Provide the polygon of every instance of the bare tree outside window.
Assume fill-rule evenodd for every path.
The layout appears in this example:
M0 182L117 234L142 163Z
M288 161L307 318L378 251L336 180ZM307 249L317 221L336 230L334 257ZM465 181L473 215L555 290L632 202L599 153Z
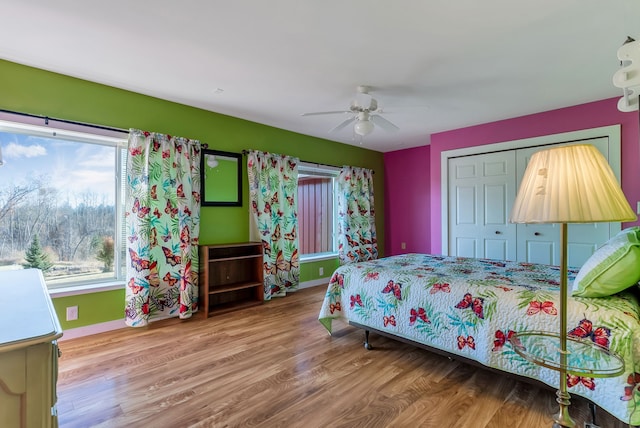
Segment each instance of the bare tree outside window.
M100 144L95 141L86 142L19 133L0 132L0 144L2 148L4 164L0 168L0 269L18 269L32 267L42 269L48 287L77 283L96 282L116 279L119 273L117 252L123 233L117 229L122 223L117 217L120 208L116 196L122 190L117 188L121 171L122 148L110 143Z

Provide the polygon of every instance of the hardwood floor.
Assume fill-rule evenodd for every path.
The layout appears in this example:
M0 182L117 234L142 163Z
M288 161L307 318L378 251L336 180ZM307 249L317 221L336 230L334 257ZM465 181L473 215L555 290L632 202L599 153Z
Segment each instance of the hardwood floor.
M501 427L534 428L552 426L551 416L557 409L554 391L542 388L373 334L371 338L375 350L364 350L362 330L334 321L334 336L329 336L317 319L326 286L302 290L259 306L205 319L199 316L187 321L165 320L141 329L129 328L60 342L62 356L59 362L58 403L60 428L115 427L329 427ZM579 397L572 397L571 414L580 428L589 417L587 402ZM599 409L597 423L604 428L620 428L628 426Z

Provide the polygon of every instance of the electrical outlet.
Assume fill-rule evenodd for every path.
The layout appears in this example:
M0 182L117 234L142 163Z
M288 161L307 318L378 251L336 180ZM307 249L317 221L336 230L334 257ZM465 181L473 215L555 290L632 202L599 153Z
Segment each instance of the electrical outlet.
M66 321L70 321L77 320L78 318L78 306L74 306L70 307L66 307Z
M402 250L406 249L406 242L401 242L401 249L404 249Z
M324 269L323 267L319 267L319 274L320 276L324 275Z
M637 204L637 212L635 213L640 214L640 201L638 201Z

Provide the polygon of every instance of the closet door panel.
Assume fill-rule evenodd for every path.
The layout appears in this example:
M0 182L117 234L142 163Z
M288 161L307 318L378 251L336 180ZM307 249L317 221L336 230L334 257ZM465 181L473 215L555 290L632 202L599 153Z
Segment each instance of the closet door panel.
M568 224L568 241L567 262L569 267L581 267L592 254L609 239L610 235L609 223L591 223L587 224Z
M477 258L478 256L477 247L478 249L478 240L473 238L458 238L455 242L455 255L460 257L464 257Z
M484 242L484 257L489 259L498 260L505 260L509 259L508 254L509 245L505 240L487 239Z
M508 223L509 212L515 198L515 152L500 152L496 153L449 159L449 166L449 244L449 254L466 257L501 259L516 259L515 225Z
M518 261L533 263L552 265L558 265L554 261L559 259L559 227L555 225L519 224L517 229L518 237ZM534 237L536 239L527 239L528 236Z

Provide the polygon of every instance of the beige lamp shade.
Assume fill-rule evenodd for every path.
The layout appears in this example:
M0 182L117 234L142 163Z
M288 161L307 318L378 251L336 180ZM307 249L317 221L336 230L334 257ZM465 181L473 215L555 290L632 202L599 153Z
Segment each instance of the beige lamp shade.
M627 221L633 221L637 219L621 189L615 176L603 155L593 145L581 144L565 146L539 151L532 156L525 172L511 213L510 222L515 223L581 223Z

